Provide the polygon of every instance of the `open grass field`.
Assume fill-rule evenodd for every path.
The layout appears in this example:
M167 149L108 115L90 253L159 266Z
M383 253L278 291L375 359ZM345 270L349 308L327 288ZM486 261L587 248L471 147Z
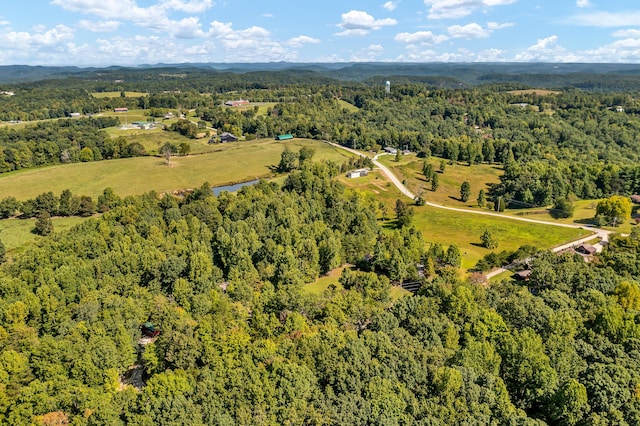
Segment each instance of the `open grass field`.
M601 199L595 199L591 200L578 200L573 202L574 208L574 215L570 218L554 219L545 208L514 210L508 210L507 213L511 215L524 217L553 222L572 224L578 224L589 225L594 224L594 217L596 213L596 206ZM602 228L625 234L630 233L633 227L638 226L633 219L619 224L615 228L611 226L606 226Z
M110 92L94 92L93 91L92 96L96 98L116 98L121 96L121 92L119 91L112 91ZM142 92L129 91L125 91L125 97L135 97L148 96L148 93Z
M341 107L346 109L350 112L356 112L360 109L359 108L352 104L341 99L339 99L338 102Z
M14 196L21 200L34 197L42 192L52 191L56 194L67 188L77 195L88 195L96 197L107 187L111 187L120 196L141 194L151 190L162 192L197 187L206 181L214 186L251 180L256 178L273 176L272 168L279 163L284 144L270 139L216 145L217 150L208 154L173 157L169 166L161 157L143 157L95 162L67 164L7 173L0 176L0 193L3 197ZM314 159L319 160L327 159L342 162L352 155L318 141L303 139L295 139L286 143L292 150L297 151L303 146L312 146L316 151Z
M477 207L476 199L480 189L488 190L488 184L499 183L499 177L503 172L502 168L496 165L480 164L469 166L463 163L447 164L444 173L438 173L439 187L436 191L431 191L431 182L427 182L422 173L423 159L417 158L415 154L410 154L402 157L400 162L395 161L395 156L389 155L379 157L379 161L388 166L398 178L405 181L405 185L415 194L421 194L427 201L439 204L463 208ZM460 201L460 187L465 180L471 184L471 195L467 203ZM442 159L432 156L428 161L432 164L435 171L439 170L439 166Z
M499 242L498 250L514 250L526 244L548 249L588 234L584 230L529 223L476 214L458 212L426 206L419 207L413 206L415 212L413 222L414 226L421 231L427 243L441 243L445 248L452 244L458 245L463 253L463 269L467 270L475 265L479 259L491 252L480 245L480 236L486 229L497 235ZM394 209L396 200L401 199L408 203L412 202L405 197L376 170L365 177L352 179L342 176L338 179L352 190L372 194L386 205L388 219L395 218ZM395 225L393 220L385 220L383 225L391 228ZM465 207L462 202L450 200L449 204ZM455 166L460 168L473 169L466 166ZM431 201L428 193L426 198Z
M34 242L44 237L36 235L31 232L35 225L36 219L5 219L0 221L0 238L5 246L8 256L10 257ZM86 220L86 218L74 217L53 217L52 221L54 228L54 232L64 231Z
M549 249L553 247L579 238L588 234L583 230L509 220L500 218L446 210L428 206L414 207L415 213L413 223L423 234L426 241L431 242L439 242L445 247L451 244L458 244L463 254L463 269L472 268L477 262L481 258L492 251L481 246L480 236L487 229L498 238L499 245L496 251L509 250L515 250L523 245L531 245L544 249Z
M562 92L543 89L526 89L524 90L516 90L508 91L507 93L518 95L527 94L532 94L540 96L554 95L559 94Z

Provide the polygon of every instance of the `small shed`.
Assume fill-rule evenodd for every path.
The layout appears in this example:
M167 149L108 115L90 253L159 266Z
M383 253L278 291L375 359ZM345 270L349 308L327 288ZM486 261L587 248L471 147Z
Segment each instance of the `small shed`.
M575 251L580 254L588 256L592 256L592 255L596 254L597 250L595 247L590 244L586 243L583 244L575 248Z
M385 147L384 150L386 152L393 155L397 154L397 149L392 147Z
M236 142L238 141L238 137L228 132L223 132L220 136L221 143L222 142Z
M369 169L365 168L361 169L358 169L347 172L347 175L345 175L349 178L356 178L361 177L369 175L368 174Z
M113 111L117 113L124 113L128 112L128 108L126 107L117 107L116 109L115 107Z
M155 337L159 335L160 333L160 329L155 326L152 322L145 322L141 328L141 330L142 334L146 337Z
M281 141L286 140L290 140L294 138L292 134L283 134L276 136L276 140Z

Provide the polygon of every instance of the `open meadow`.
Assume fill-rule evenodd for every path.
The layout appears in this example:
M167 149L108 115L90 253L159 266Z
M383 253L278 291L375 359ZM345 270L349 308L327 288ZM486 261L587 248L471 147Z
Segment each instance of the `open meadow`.
M502 167L488 164L476 164L469 166L463 163L446 164L445 171L441 173L439 169L441 158L431 157L427 160L438 174L439 185L436 191L431 191L432 183L426 181L422 171L424 159L419 158L414 154L409 154L401 157L399 162L395 162L395 156L391 155L380 156L378 160L391 169L394 174L415 194L419 194L427 201L439 204L463 208L477 207L477 196L480 189L484 189L486 194L490 184L499 183L499 177L503 172ZM469 181L471 188L471 196L467 202L461 202L460 197L460 189L463 181Z
M258 178L266 178L274 175L273 168L279 163L284 144L270 139L214 145L217 149L207 154L173 157L169 166L163 158L149 156L114 160L58 165L35 169L22 170L0 175L0 193L4 196L14 196L20 200L28 199L47 191L53 191L56 195L68 188L75 194L97 197L107 187L111 187L120 196L141 194L151 190L162 192L198 187L206 181L215 186L246 181ZM286 143L293 151L297 151L303 146L310 146L316 150L314 160L333 160L341 163L352 155L318 141L306 139L295 139Z
M18 252L23 250L30 244L45 237L38 236L32 233L36 222L36 218L28 219L21 219L13 218L0 220L0 238L5 246L8 256L10 257ZM52 221L55 232L64 231L86 220L86 218L78 217L53 217Z
M491 216L447 210L429 206L413 206L414 212L413 224L423 235L426 243L441 243L445 248L451 244L459 245L463 255L462 269L466 270L473 267L479 259L492 251L481 246L480 236L486 229L497 237L499 244L497 251L508 250L515 250L523 245L532 245L546 250L588 234L585 230L530 223ZM375 170L365 177L350 179L343 176L338 179L352 190L358 190L373 195L386 206L386 220L382 218L383 212L379 212L380 218L388 228L395 226L395 217L394 208L396 200L400 199L409 204L414 204L399 192L396 187ZM466 207L460 201L449 199L443 194L437 202L427 194L427 200L442 204L456 205L458 207ZM490 176L490 167L478 166L469 167L459 165L450 167L470 170L475 167L484 168L486 175ZM459 175L454 181L460 180ZM459 183L457 185L459 197Z

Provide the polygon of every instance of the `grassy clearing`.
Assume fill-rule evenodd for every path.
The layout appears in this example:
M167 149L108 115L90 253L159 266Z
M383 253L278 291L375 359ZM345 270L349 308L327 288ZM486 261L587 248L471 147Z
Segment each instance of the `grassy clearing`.
M304 290L307 294L321 295L324 291L328 289L330 285L334 285L337 291L343 290L342 286L338 281L339 278L342 272L348 265L344 265L335 269L324 276L318 278L315 282L305 285ZM394 301L411 294L410 292L398 286L392 286L390 293L390 297Z
M491 252L480 246L480 236L486 230L493 232L498 238L500 244L498 250L514 250L525 244L534 245L544 249L578 238L587 234L584 230L529 223L476 214L457 212L426 206L420 207L414 206L414 226L423 233L426 242L441 243L445 248L452 244L458 245L463 253L463 269L468 269L474 266L480 258ZM366 177L350 179L343 176L338 179L352 190L362 191L373 195L387 207L387 218L393 218L396 199L410 202L407 198L401 195L399 190L375 170ZM448 199L441 196L442 204L452 204L465 207L460 201ZM449 166L444 175L451 169L466 170L484 166ZM391 227L395 225L392 220L386 220L385 226ZM427 193L427 199L432 201L431 197ZM459 183L456 187L459 195ZM406 158L402 160L409 162Z
M338 102L340 106L341 107L348 110L350 112L355 112L359 111L359 108L352 104L341 99L339 99Z
M107 187L111 187L120 196L141 194L151 190L162 192L197 187L206 181L215 186L231 183L251 180L257 177L273 177L272 168L279 163L284 144L270 139L216 145L216 151L206 154L172 158L169 167L161 157L143 157L95 162L59 165L36 169L23 170L0 175L0 193L3 197L14 196L21 200L32 198L41 193L51 191L57 194L68 187L73 193L96 197ZM296 139L287 143L293 151L297 151L303 146L310 146L317 150L313 160L331 160L342 162L351 155L316 140Z
M116 98L121 97L121 91L111 91L109 92L93 92L91 95L96 98ZM148 93L142 92L129 91L125 91L125 97L135 97L148 96Z
M447 163L444 173L438 173L439 187L436 191L431 191L431 182L426 182L422 170L424 160L416 157L413 153L402 157L400 162L396 162L394 155L382 156L378 159L388 167L401 180L405 181L408 188L415 194L421 194L427 201L444 205L468 208L477 207L476 199L479 191L483 188L487 192L490 184L499 183L499 177L504 172L500 166L485 164L478 164L471 166L457 163L451 165ZM460 200L460 187L465 180L471 184L471 197L466 203ZM439 170L441 158L432 157L428 160L435 170Z
M516 90L508 91L507 93L518 95L529 94L540 96L556 95L561 93L562 92L543 89L526 89L524 90Z
M8 256L12 256L23 250L28 246L43 237L36 235L31 232L35 225L36 219L5 219L0 221L0 237L6 248ZM86 220L86 218L74 217L54 217L52 220L55 232L65 231L78 224Z
M574 213L571 218L555 219L551 216L546 208L514 210L510 210L508 214L518 216L559 223L576 224L590 225L594 224L594 219L596 212L596 206L601 199L593 199L591 200L578 200L573 202L574 208ZM633 227L637 226L634 220L630 220L622 223L616 227L606 226L602 228L607 229L623 234L630 233Z
M489 230L498 238L499 244L497 251L508 250L515 250L523 245L533 245L542 249L548 249L560 244L586 236L587 232L583 230L509 220L497 217L478 215L435 208L435 207L415 207L414 225L422 232L426 241L440 243L446 247L451 244L455 244L459 246L463 254L463 269L472 268L480 258L492 251L480 246L480 236L485 230Z

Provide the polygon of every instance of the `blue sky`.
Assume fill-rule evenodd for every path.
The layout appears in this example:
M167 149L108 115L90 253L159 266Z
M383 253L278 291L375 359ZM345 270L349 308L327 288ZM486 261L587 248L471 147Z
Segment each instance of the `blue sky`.
M463 62L640 62L640 2L636 0L329 0L322 1L242 0L3 0L0 13L0 64L103 66L193 62L345 62L350 61Z

